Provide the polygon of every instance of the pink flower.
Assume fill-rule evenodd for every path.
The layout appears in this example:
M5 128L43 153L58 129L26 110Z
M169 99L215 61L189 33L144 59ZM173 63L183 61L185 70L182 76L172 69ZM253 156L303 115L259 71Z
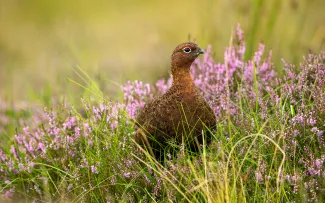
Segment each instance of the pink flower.
M76 126L76 118L74 117L68 117L68 118L65 123L61 124L63 125L63 129L70 129Z
M96 166L92 165L91 168L92 173L98 174L98 170L97 170Z
M18 160L18 155L17 151L13 145L12 145L10 149L10 152L15 158L16 159Z
M41 142L39 142L38 145L38 149L39 149L43 152L47 151L45 149L45 148L44 144Z

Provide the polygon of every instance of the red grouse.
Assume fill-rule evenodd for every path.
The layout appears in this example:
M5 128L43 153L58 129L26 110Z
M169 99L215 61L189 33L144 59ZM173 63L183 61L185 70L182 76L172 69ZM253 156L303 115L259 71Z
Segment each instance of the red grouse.
M192 42L187 42L177 46L173 52L171 58L171 68L173 79L173 83L170 89L163 95L151 101L145 105L136 118L137 130L135 136L135 141L141 145L144 145L152 150L157 160L162 160L167 149L170 149L171 143L177 144L184 143L193 151L197 151L200 144L203 144L203 137L204 135L207 143L211 140L211 134L216 127L216 118L214 112L202 96L195 85L190 73L190 69L192 62L205 51Z

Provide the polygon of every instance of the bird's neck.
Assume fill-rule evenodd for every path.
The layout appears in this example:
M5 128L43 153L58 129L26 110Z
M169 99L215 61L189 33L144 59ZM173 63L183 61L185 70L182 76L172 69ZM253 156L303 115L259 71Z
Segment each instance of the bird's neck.
M194 82L192 77L190 73L190 68L178 68L180 67L174 68L172 67L173 82L173 86L176 85L180 85L188 87L190 87L194 86Z

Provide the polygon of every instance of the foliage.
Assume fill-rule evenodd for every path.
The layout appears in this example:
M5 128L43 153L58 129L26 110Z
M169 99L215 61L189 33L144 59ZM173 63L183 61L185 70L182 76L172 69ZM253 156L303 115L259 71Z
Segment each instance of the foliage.
M244 59L246 48L242 31L238 25L229 46L224 52L224 63L216 63L212 58L210 45L202 60L198 59L192 65L192 75L203 96L209 101L217 116L218 125L214 139L210 146L203 146L199 156L191 157L183 150L175 157L167 157L166 167L162 167L152 159L147 153L143 153L133 141L133 119L141 107L150 99L167 91L172 83L172 76L166 80L160 80L154 85L145 84L141 81L129 82L124 85L124 103L106 101L100 104L90 104L82 99L84 107L78 110L63 103L53 110L45 109L38 117L39 122L24 127L22 131L17 132L10 145L0 147L0 191L4 199L17 198L52 201L60 199L73 202L86 201L110 202L119 200L131 202L171 201L216 202L323 202L325 191L325 144L324 140L325 120L325 54L309 54L298 67L284 61L284 76L280 77L276 75L271 59L272 52L264 53L264 45L260 44L258 49L248 61ZM1 108L2 128L8 128L7 107Z

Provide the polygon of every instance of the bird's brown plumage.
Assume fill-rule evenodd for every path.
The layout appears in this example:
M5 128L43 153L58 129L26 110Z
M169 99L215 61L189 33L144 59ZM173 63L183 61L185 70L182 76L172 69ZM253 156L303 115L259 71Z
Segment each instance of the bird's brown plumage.
M186 42L176 47L171 57L171 67L173 78L173 83L170 89L163 95L146 104L144 108L139 113L136 119L136 121L138 128L135 135L135 140L140 144L144 144L152 150L157 159L161 159L162 152L168 146L168 142L173 140L178 144L184 141L192 148L196 148L197 144L196 140L202 145L202 132L206 131L207 139L208 143L211 137L210 133L216 126L216 120L214 112L208 104L200 94L190 74L190 67L193 62L200 54L205 52L193 42Z

